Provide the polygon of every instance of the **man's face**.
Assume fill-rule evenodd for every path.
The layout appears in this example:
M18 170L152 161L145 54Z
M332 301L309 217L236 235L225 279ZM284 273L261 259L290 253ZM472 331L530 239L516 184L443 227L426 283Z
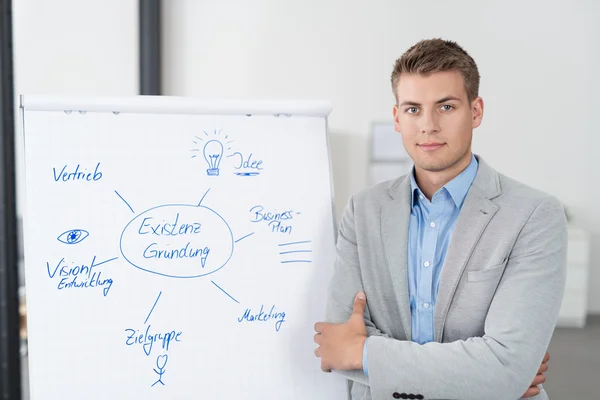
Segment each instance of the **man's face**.
M479 97L469 103L462 76L459 71L436 72L428 76L413 74L401 74L397 88L398 103L394 107L395 130L401 133L404 146L418 169L433 172L444 171L470 159L471 153L472 130L480 125L483 114L483 101Z

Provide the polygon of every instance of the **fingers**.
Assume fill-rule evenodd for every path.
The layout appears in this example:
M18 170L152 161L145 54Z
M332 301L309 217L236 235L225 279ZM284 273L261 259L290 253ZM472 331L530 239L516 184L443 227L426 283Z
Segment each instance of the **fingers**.
M532 387L534 385L538 385L544 383L546 380L546 376L543 374L537 374L532 383Z
M325 323L321 322L317 322L314 327L314 330L319 333L322 333L325 326Z
M545 363L547 363L549 361L550 357L549 353L547 351L542 362Z
M538 369L538 374L540 374L544 373L548 371L548 364L546 363L542 363L540 366L539 371Z
M363 316L366 304L366 297L364 293L365 292L359 292L355 297L353 308L353 314L355 315L359 315L361 319Z
M314 335L314 341L315 343L320 345L322 341L322 337L321 334L318 333Z
M525 398L529 398L537 395L540 393L540 389L538 387L534 386L533 386L529 388L522 397Z
M321 360L321 370L324 372L330 373L332 370L326 365L324 360ZM320 358L321 356L320 352L320 348L316 348L314 351L315 356Z

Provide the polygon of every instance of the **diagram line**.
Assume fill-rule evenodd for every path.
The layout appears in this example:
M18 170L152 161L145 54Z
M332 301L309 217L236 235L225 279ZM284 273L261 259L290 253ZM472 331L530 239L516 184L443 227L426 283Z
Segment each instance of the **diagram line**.
M115 192L121 199L129 208L132 212L133 213L135 214L135 212L127 201L115 190Z
M236 243L254 234L254 232L253 232L249 234L244 236L234 242Z
M237 303L239 304L239 301L238 301L230 295L218 285L213 281L211 279L211 283L212 283L219 289L229 297Z
M293 251L289 251L281 252L278 254L282 255L284 254L299 253L310 253L313 251L311 250L295 250Z
M281 261L282 264L291 263L310 263L313 261L307 260L291 260L289 261Z
M310 241L302 241L296 242L284 243L278 245L280 246L286 246L290 245L299 244L309 243L312 241L308 240Z
M198 206L200 206L202 202L208 193L211 189L209 188L202 197L198 204Z
M95 266L98 266L115 260L119 258L120 257L116 257L109 259L102 262L98 263L97 264L93 262L94 267ZM95 261L95 256L94 259Z
M145 321L144 324L146 324L152 313L161 296L162 292L163 291L160 291L158 296L156 300Z
M203 141L205 140L201 138L198 136L194 136L201 141Z

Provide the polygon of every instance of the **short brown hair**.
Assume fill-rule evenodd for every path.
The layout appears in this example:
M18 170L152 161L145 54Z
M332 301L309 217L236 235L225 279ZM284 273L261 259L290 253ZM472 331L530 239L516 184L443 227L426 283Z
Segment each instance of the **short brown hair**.
M396 100L398 99L397 92L397 88L400 77L403 73L428 75L437 72L456 70L460 72L465 83L468 100L470 102L478 96L480 77L477 66L473 58L461 47L455 42L439 39L429 39L420 41L411 47L399 58L395 62L391 77L392 89Z

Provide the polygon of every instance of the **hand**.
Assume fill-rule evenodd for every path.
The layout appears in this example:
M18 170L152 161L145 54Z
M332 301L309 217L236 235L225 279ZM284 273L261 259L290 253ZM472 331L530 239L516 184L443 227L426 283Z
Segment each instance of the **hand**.
M367 337L367 332L364 320L364 311L366 303L366 298L364 293L360 292L355 297L352 314L346 323L338 324L319 322L315 324L315 331L314 340L319 346L314 352L316 356L321 358L321 369L326 372L331 372L332 369L345 370L362 369L362 359L364 343Z
M532 397L540 393L540 389L536 386L543 383L546 381L546 377L544 373L548 370L548 363L550 356L548 352L547 352L544 357L537 374L533 381L531 385L522 397L527 398Z

